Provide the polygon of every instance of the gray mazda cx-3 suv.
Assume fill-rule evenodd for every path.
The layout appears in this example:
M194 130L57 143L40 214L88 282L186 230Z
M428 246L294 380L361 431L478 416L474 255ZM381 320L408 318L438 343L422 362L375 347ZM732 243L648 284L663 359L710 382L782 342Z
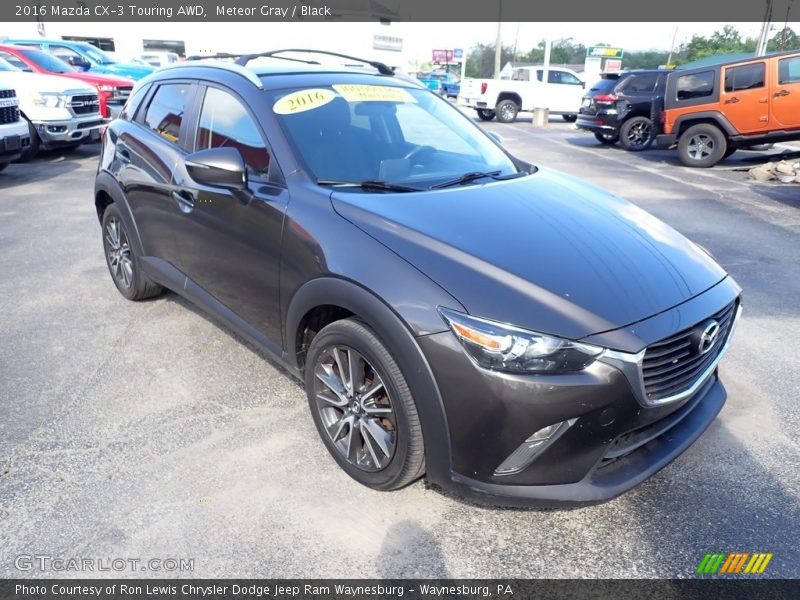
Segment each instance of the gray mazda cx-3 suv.
M705 251L636 206L568 176L518 160L448 102L377 63L346 67L312 62L286 51L188 62L162 69L138 83L123 113L105 131L94 193L109 271L120 293L131 301L151 297L167 288L184 296L263 349L305 383L311 413L322 440L339 466L358 482L379 490L397 489L425 474L429 482L493 504L579 504L608 500L646 479L686 450L711 423L727 397L716 370L740 315L740 288Z

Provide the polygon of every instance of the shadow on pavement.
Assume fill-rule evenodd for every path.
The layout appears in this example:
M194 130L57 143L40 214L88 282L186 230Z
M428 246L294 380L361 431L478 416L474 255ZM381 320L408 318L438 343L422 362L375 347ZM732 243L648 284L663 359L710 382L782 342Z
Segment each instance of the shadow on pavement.
M416 521L406 520L395 524L389 529L384 538L381 549L376 560L375 569L377 576L383 578L450 578L439 543L433 534L422 527Z

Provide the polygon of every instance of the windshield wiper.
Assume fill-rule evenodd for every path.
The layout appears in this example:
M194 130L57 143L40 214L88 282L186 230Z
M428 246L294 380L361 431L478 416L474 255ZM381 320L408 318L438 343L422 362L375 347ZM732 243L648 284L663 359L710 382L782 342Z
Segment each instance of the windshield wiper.
M342 186L359 187L365 190L376 190L402 192L416 192L423 191L419 188L377 180L367 180L358 182L335 180L327 180L323 179L316 182L320 185Z
M506 175L500 175L501 171L497 170L498 171L484 172L478 172L480 171L466 173L457 178L433 185L430 189L438 189L469 183L482 178L490 178L494 180L507 180L523 176L528 174L522 171L517 172Z

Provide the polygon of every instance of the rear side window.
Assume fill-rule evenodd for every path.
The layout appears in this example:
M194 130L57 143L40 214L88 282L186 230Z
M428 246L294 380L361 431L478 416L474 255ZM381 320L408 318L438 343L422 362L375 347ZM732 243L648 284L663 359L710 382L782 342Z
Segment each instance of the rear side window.
M619 82L619 78L603 78L591 85L590 91L594 92L605 93L612 91Z
M761 62L759 63L727 68L725 72L725 92L733 92L743 90L754 89L764 87L765 83L765 63Z
M678 100L686 100L710 96L714 93L714 71L705 71L702 72L679 76L676 87L677 91L676 95Z
M572 85L581 85L581 80L569 73L561 71L548 71L548 83L552 83Z
M152 130L170 142L180 145L180 131L183 118L188 102L191 85L187 83L163 84L156 91L147 109L144 119L144 124Z
M250 115L238 99L226 92L215 88L208 88L205 94L196 137L196 150L225 147L236 148L241 154L250 172L266 175L270 157L257 126Z
M625 92L642 93L649 93L654 91L657 79L657 74L640 74L631 76L623 87Z
M798 56L779 60L779 84L782 85L796 83L800 83L800 56Z

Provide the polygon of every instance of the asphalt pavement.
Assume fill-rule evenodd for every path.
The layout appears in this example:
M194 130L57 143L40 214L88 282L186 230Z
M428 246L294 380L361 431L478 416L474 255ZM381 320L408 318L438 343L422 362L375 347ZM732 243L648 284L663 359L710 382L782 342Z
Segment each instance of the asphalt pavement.
M302 388L258 351L172 293L144 303L129 303L116 292L106 268L91 194L98 146L85 146L70 154L46 153L32 164L12 165L0 175L0 555L0 577L79 575L32 563L23 557L138 559L146 563L123 568L123 575L234 577L691 577L705 552L774 552L764 577L799 577L800 432L800 185L756 184L741 169L765 159L765 153L738 152L711 170L682 168L673 152L656 150L635 154L597 145L594 138L555 118L546 129L536 129L526 117L514 124L481 124L504 135L507 148L524 159L571 173L636 203L709 249L744 288L745 314L721 370L730 397L719 418L691 449L663 471L622 497L599 506L573 510L514 510L479 507L416 483L396 493L379 493L357 485L337 467L317 438ZM192 569L164 571L145 561L172 558L193 560Z

